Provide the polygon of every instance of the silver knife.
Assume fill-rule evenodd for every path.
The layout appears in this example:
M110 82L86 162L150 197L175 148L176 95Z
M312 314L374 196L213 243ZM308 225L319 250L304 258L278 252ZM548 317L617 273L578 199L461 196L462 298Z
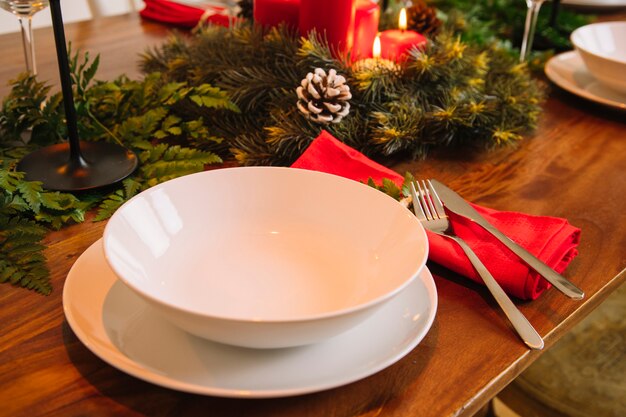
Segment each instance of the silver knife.
M522 247L501 232L489 222L460 196L454 191L432 178L431 182L445 208L458 215L462 216L471 220L479 225L498 239L529 266L542 276L556 288L569 297L578 300L583 299L585 293Z

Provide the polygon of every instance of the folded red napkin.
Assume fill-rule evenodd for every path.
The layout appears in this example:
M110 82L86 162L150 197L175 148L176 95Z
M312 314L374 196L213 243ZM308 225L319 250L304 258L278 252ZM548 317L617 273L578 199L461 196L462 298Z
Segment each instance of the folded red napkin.
M577 247L580 239L580 229L570 225L566 219L543 216L535 216L522 213L498 211L472 204L474 208L496 227L556 271L561 274L578 253ZM449 213L455 232L467 242L507 293L522 299L535 299L551 285L528 267L502 244L479 226L459 216ZM373 161L336 139L326 131L322 132L291 167L322 171L364 182L371 178L379 185L383 178L389 179L399 186L403 184L403 176ZM447 239L427 231L429 242L429 259L447 268L482 284L482 281L459 246Z
M201 20L224 26L229 26L229 18L226 8L222 7L214 6L204 9L167 0L144 0L145 8L139 12L142 17L147 19L169 24L186 28L194 28Z

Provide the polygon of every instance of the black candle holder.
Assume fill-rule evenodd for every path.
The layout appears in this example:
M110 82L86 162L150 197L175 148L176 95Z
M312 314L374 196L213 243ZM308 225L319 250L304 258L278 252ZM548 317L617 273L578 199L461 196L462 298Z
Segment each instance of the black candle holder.
M121 146L105 142L80 142L78 135L77 120L73 97L72 86L61 9L59 0L49 0L64 104L68 134L68 142L42 148L24 157L17 165L17 170L24 172L27 180L34 181L41 181L46 189L62 191L78 191L98 188L118 182L130 175L136 168L138 163L137 156L131 151Z

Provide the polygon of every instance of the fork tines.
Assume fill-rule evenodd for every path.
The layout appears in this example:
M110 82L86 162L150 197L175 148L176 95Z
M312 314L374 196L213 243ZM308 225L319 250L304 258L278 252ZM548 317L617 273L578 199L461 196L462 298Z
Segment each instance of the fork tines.
M426 219L432 220L446 217L445 210L441 201L430 181L431 180L421 180L421 185L419 180L411 182L411 189L414 206L417 202L417 206Z

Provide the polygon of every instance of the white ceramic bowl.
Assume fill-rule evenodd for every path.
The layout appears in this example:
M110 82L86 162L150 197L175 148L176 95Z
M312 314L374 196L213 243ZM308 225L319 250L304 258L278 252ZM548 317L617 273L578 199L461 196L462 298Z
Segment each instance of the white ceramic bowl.
M404 207L387 195L366 185L333 175L299 169L270 167L242 167L215 170L186 176L163 183L139 194L121 206L107 224L103 239L105 257L119 278L171 322L195 335L228 344L258 348L288 347L312 343L334 336L356 325L397 294L419 275L426 262L428 247L425 231L417 219Z
M581 27L572 32L571 41L581 56L589 72L601 83L622 93L626 93L626 21L615 21L591 24Z

